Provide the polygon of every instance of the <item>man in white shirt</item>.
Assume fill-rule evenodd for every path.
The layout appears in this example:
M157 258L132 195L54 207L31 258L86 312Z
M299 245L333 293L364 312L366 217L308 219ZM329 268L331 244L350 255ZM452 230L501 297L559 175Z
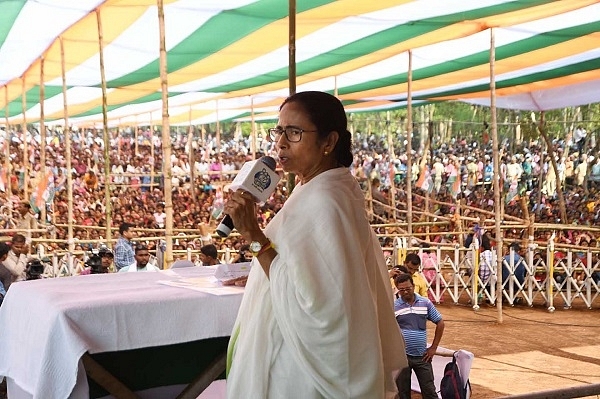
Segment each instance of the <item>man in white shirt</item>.
M143 245L137 245L135 248L135 257L136 263L129 266L124 267L119 270L119 273L128 272L153 272L161 270L154 265L149 263L150 255L147 246Z

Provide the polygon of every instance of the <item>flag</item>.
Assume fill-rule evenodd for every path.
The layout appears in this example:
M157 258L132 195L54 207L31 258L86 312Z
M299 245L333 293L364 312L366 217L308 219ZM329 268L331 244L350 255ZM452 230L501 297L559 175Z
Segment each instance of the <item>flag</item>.
M45 203L50 203L53 201L55 189L54 182L54 175L51 168L46 167L45 170L41 171L36 190L32 194L30 200L30 204L34 211L39 212L43 208Z
M450 186L450 191L453 198L456 198L460 192L461 191L460 187L461 183L460 177L455 175L454 180Z
M426 164L425 163L422 167L420 172L418 181L416 183L416 187L425 191L429 193L431 193L433 189L433 182L430 171Z

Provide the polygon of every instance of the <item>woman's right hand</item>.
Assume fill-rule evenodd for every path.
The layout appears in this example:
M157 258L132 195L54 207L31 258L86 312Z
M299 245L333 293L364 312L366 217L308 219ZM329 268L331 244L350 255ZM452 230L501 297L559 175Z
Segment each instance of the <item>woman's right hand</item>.
M239 190L234 192L226 203L224 209L224 213L228 214L231 218L237 231L249 242L254 241L262 242L266 238L258 223L256 212L256 205L254 197L249 193L242 190Z

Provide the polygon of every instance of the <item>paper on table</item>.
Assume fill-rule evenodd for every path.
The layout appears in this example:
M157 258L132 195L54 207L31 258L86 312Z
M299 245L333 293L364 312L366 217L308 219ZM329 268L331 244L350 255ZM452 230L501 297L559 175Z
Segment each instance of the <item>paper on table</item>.
M215 272L215 276L219 281L223 281L241 277L249 275L251 267L251 262L242 262L244 263L222 264L218 265L217 269Z
M222 286L220 282L214 278L201 277L197 278L184 278L176 280L162 280L158 281L159 284L188 289L207 293L215 295L226 295L239 294L243 288L235 286Z

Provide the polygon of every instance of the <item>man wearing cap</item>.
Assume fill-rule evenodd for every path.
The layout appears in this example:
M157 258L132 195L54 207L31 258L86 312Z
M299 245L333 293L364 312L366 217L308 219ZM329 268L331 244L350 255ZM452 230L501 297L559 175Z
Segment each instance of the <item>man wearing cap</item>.
M101 272L104 273L109 273L113 263L114 257L114 255L110 249L105 247L101 247L98 254L100 256L101 262Z

